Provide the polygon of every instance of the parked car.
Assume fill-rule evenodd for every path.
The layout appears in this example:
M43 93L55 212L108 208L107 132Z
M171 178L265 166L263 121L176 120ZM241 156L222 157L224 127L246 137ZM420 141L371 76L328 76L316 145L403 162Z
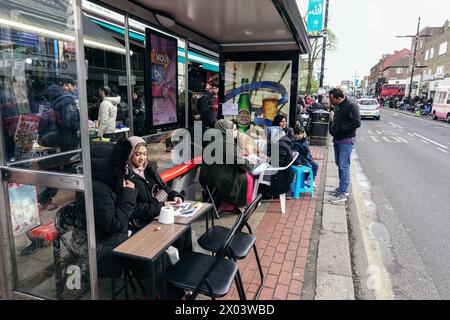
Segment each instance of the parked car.
M382 107L378 102L376 99L358 99L356 102L357 106L358 105L361 116L361 118L372 118L378 120L380 120L381 116L381 111Z
M450 124L450 86L446 86L448 87L438 87L435 95L432 109L431 113L433 118L433 120L440 120L438 119L446 120L448 124L449 122Z

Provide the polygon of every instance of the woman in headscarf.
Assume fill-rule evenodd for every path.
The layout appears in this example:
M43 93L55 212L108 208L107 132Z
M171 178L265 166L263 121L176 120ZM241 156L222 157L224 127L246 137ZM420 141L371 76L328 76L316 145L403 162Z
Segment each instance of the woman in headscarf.
M128 161L128 169L127 178L134 184L137 194L136 205L129 220L129 228L132 232L136 232L152 222L160 213L162 207L169 205L173 203L180 204L183 202L183 196L179 193L172 190L163 182L157 170L157 164L153 161L149 161L148 154L147 143L140 137L135 136L128 139L131 145L131 151ZM192 232L190 227L171 245L177 249L180 256L188 252L192 252ZM182 289L177 289L168 283L165 283L169 300L182 297L185 293ZM156 272L156 278L162 278L162 274L166 271L159 265ZM171 266L168 254L164 254L162 258L168 261L164 264L166 268Z
M130 230L137 231L153 221L160 213L161 208L165 206L169 201L173 201L177 204L183 203L183 198L181 194L171 190L162 180L157 170L157 164L153 161L149 161L148 154L147 143L141 137L134 136L127 139L131 143L132 149L128 162L128 174L130 181L134 183L135 187L138 191L137 202L136 207L130 220Z
M220 200L223 203L237 207L243 207L252 202L253 183L253 179L248 172L252 169L247 160L243 159L244 155L243 151L238 146L236 141L237 133L232 122L223 119L216 122L215 129L219 130L222 135L223 143L223 155L213 154L214 160L212 164L206 164L205 159L201 168L200 179L200 183L204 186L208 186L216 189ZM227 160L232 160L232 163L227 163ZM227 132L229 137L227 140Z
M280 114L278 114L275 118L273 122L273 127L281 127L287 137L293 141L294 141L294 132L292 128L288 127L288 124L287 119L284 115Z

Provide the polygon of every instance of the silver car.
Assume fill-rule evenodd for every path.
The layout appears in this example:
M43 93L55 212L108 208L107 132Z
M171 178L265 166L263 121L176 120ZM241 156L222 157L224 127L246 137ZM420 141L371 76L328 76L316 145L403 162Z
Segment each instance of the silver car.
M356 101L357 106L358 105L361 116L361 118L372 118L378 120L380 120L381 116L381 111L382 107L381 106L376 99L360 99Z

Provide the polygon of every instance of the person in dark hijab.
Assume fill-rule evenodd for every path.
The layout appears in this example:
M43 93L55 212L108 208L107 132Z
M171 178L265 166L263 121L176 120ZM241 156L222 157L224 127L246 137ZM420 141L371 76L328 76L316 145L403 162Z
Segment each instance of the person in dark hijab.
M276 127L281 127L288 138L292 140L290 141L294 141L294 132L292 128L288 127L288 124L287 119L284 115L280 114L278 114L275 118L273 122L273 126Z
M222 120L216 121L215 128L221 132L224 144L222 162L220 163L216 162L212 164L208 164L204 163L201 167L200 178L200 183L204 186L215 187L219 195L220 200L228 205L232 205L238 207L242 207L252 202L253 179L248 173L252 168L246 159L244 163L238 163L238 158L242 159L243 155L243 151L238 146L236 142L237 134L232 122L227 120ZM227 141L227 133L233 132L233 141ZM233 163L225 163L231 153L232 154Z

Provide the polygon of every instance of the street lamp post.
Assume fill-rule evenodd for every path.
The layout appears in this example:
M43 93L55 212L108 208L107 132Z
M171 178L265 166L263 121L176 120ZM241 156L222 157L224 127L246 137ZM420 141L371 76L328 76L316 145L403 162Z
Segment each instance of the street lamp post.
M408 97L411 102L411 97L413 82L415 69L418 68L424 68L424 66L417 66L416 63L417 50L419 39L423 37L429 37L429 35L419 35L420 31L421 16L420 18L419 16L416 35L401 36L397 36L397 37L402 38L402 37L415 38L415 41L413 53L413 59L411 69L410 86L409 84Z
M408 92L408 98L411 99L412 88L414 75L415 70L416 66L416 58L417 50L419 39L420 25L421 19L419 16L417 31L415 39L415 43L413 55L413 59L412 66L411 75L410 84Z
M321 69L319 87L322 88L323 86L324 79L325 63L326 50L327 38L328 18L329 10L329 0L326 0L325 19L324 25L323 46L322 52Z

